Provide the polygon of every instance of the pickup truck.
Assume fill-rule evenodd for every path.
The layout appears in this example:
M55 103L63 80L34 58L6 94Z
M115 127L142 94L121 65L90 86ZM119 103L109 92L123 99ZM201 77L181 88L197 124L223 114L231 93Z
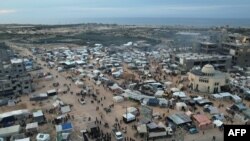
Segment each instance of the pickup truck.
M114 129L113 127L112 132L115 137L116 141L123 141L123 135L121 131L118 131L115 127Z

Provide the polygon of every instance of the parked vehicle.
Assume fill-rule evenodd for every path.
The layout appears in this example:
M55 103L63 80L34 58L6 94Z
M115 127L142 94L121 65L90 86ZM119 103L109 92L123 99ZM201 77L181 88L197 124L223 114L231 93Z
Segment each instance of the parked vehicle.
M114 129L113 127L112 132L116 140L117 141L123 141L123 135L121 131L118 131L115 127Z

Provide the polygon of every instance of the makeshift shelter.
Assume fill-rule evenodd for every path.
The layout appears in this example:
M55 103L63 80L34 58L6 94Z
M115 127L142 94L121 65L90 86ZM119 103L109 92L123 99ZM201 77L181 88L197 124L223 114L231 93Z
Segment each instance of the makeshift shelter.
M134 115L130 113L127 113L123 114L123 120L125 123L129 123L135 121L136 119L135 115Z
M205 107L204 111L206 108L207 112L209 112L211 115L218 114L220 113L217 107L213 106L212 106L208 105L210 106Z
M4 106L8 105L8 101L11 99L8 98L2 98L4 99L0 99L0 106Z
M215 100L220 100L224 97L218 94L212 94L210 97Z
M176 109L179 111L183 110L187 110L187 105L183 102L180 102L176 103Z
M162 97L164 93L164 91L163 90L160 90L156 91L156 92L154 96L157 97Z
M179 92L175 92L174 91L173 96L181 98L186 97L186 94L184 92L178 91Z
M113 99L114 102L119 103L124 101L124 98L121 96L114 96Z
M44 100L48 99L48 95L45 93L40 93L42 94L37 94L31 95L30 100L31 101L37 101Z
M177 92L181 91L180 90L180 89L173 87L175 88L172 88L170 89L172 93Z
M33 112L33 117L34 121L38 122L39 124L44 122L45 120L44 114L43 114L42 110L37 110L39 111Z
M30 141L30 138L24 138L22 139L15 139L15 141Z
M48 96L53 96L57 94L57 93L56 89L50 89L52 90L48 90L47 93Z
M186 115L190 117L194 114L190 111L188 111L184 113L186 114Z
M38 122L34 122L32 123L28 123L26 126L26 131L29 132L35 132L33 131L37 132L38 130Z
M5 137L9 137L13 135L18 134L21 130L21 129L20 125L15 125L13 126L12 126L4 128L0 128L0 137L7 138Z
M67 113L71 111L70 106L64 106L62 107L61 108L61 113L63 114Z
M213 123L216 127L221 127L223 124L223 122L219 120L214 120Z
M48 134L39 133L38 135L37 133L36 140L39 141L50 141L50 135Z
M151 106L155 106L159 105L159 100L155 98L150 98L149 100L148 98L147 105Z
M75 82L75 86L76 85L80 88L81 88L85 85L84 84L82 81L78 80Z
M238 103L242 102L242 100L239 96L235 95L231 95L232 100L236 103Z
M196 114L198 115L193 115L192 118L197 125L200 129L207 129L212 127L212 122L207 116L200 114Z
M242 114L248 119L250 119L250 109L249 108L247 109L242 111Z
M71 122L67 122L69 123L59 124L61 125L56 125L56 132L69 133L73 131L73 126Z
M223 98L224 99L228 99L228 101L231 97L231 94L227 92L223 92L225 93L219 93L219 96L220 94Z
M168 120L178 126L183 125L187 123L191 123L192 121L190 118L190 117L183 113L175 113L177 114L173 114L167 117Z
M128 107L126 112L130 113L136 116L137 116L141 113L139 113L139 109L138 109L134 107Z
M137 130L139 134L146 134L147 132L147 128L146 124L141 124L137 126Z

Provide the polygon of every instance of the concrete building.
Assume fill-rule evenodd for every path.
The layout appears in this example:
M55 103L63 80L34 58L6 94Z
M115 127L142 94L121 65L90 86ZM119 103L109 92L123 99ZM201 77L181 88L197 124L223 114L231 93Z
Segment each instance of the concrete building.
M202 53L209 53L207 54L213 53L217 53L218 52L217 48L218 49L216 44L215 43L207 42L200 42L199 45L199 52Z
M211 64L217 69L225 71L230 68L231 64L231 56L225 55L212 54L194 53L181 53L177 54L172 54L170 55L172 63L178 64L184 71L189 71L194 67L200 66L201 67L207 64Z
M208 64L204 66L203 67L201 70L192 70L189 74L188 78L190 82L190 85L191 89L197 91L207 93L216 93L221 92L221 87L227 85L228 77L225 73L218 71L216 71L212 65Z
M242 67L250 67L250 37L248 36L244 36L240 34L229 34L229 36L228 34L223 42L222 41L221 48L221 52L222 54L231 55L232 57L232 65L236 65Z
M25 67L23 60L24 59L11 59L5 56L4 60L3 58L2 60L0 55L0 96L5 96L17 94L30 93L32 90L31 82L31 78L29 74L26 72Z

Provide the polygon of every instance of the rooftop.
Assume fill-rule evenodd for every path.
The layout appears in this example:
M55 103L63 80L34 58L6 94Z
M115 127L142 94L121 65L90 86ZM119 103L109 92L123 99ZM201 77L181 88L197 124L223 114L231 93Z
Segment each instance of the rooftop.
M175 55L177 56L177 57L188 60L195 60L200 59L200 60L215 59L228 59L232 57L225 55L214 54L210 54L194 53L180 53Z
M10 60L12 64L22 63L23 61L24 60L20 59L15 58Z

